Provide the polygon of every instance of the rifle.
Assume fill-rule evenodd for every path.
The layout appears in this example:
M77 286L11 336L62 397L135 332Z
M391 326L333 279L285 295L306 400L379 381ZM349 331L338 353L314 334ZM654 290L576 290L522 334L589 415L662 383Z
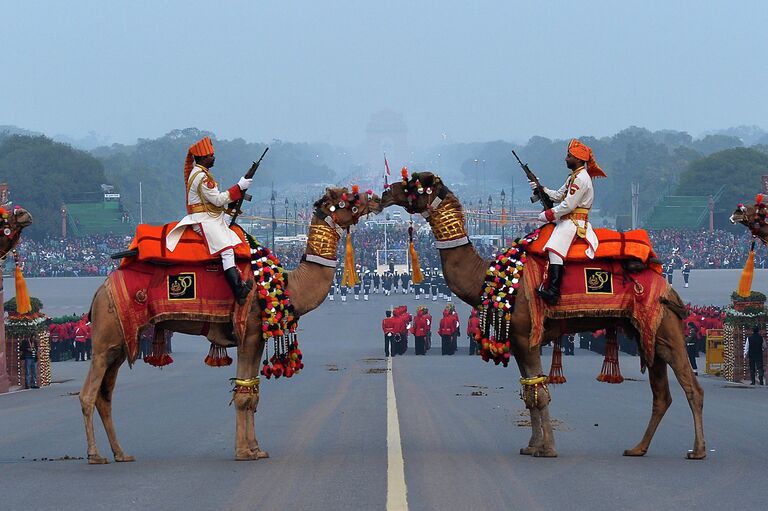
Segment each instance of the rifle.
M241 209L243 202L252 200L252 196L244 191L243 190L242 196L239 200L229 203L228 206L227 213L232 215L232 218L230 222L230 227L235 224L235 222L238 216L243 213ZM244 177L247 179L253 178L269 148L267 146L260 158L252 163L252 165L246 173Z
M533 192L533 195L530 199L532 203L540 201L544 207L544 209L551 209L554 205L552 200L545 191L543 185L541 185L538 179L530 169L528 165L522 162L514 150L512 150L512 153L515 157L522 168L528 180L535 183L536 187Z

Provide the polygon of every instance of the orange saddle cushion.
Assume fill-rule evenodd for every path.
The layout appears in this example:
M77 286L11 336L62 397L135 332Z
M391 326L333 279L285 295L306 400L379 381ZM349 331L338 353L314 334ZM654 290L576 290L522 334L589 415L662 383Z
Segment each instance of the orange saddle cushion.
M144 224L139 224L136 229L136 234L128 249L138 249L138 256L134 260L145 262L156 262L173 264L219 260L220 254L211 255L204 238L191 228L186 228L173 252L168 250L166 244L166 235L174 228L178 222L174 222L160 226ZM236 259L250 259L250 248L241 229L231 229L239 236L243 243L237 245L234 249ZM129 259L123 259L125 264Z
M645 263L649 263L649 259L656 256L647 232L641 229L624 232L620 232L604 228L593 229L598 239L598 247L594 258L627 259L638 259ZM544 248L554 229L554 224L549 223L542 227L538 239L528 246L528 252L534 254L541 255L545 254ZM587 247L586 240L576 237L570 247L566 260L575 261L588 261L585 251ZM651 263L649 266L653 267L659 265Z

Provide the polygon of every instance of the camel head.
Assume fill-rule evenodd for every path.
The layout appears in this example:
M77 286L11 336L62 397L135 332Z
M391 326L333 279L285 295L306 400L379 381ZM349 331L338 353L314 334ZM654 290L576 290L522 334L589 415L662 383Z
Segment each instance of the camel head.
M414 173L407 177L407 170L403 168L403 180L394 183L383 193L381 203L384 208L394 205L402 206L410 214L421 213L428 210L437 198L443 199L450 192L440 177L429 172L420 172Z
M337 225L344 228L357 224L361 217L372 213L377 214L382 211L381 199L371 191L360 193L357 185L353 185L351 193L346 187L340 188L326 188L325 194L314 205L316 214L322 218L331 217Z
M30 213L26 210L17 206L13 209L7 207L0 207L0 258L4 258L18 243L22 229L32 224L32 218Z
M768 244L768 219L765 217L768 212L768 205L762 202L762 197L759 195L756 204L752 206L739 204L731 216L730 220L732 224L741 224L747 227L754 236L760 238L764 243Z

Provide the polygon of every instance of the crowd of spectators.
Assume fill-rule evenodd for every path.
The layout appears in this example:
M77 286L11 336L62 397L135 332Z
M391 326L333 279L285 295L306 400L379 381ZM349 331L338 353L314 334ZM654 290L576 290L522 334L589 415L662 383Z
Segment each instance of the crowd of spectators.
M23 263L24 273L26 277L101 276L106 276L117 267L117 262L109 258L111 254L126 249L130 241L130 237L110 235L92 235L87 237L65 239L51 238L40 241L23 238L17 249Z
M110 259L111 254L127 249L131 237L108 235L95 235L80 238L35 240L24 238L17 248L24 265L24 274L29 277L74 276L106 276L117 267L117 261ZM746 259L752 238L748 232L736 234L726 231L716 230L712 233L706 230L692 231L666 229L649 231L655 251L664 264L675 261L678 266L687 260L695 269L742 268ZM384 249L384 225L371 223L366 225L361 223L352 233L356 264L374 270L378 264L385 264L385 259L376 251ZM414 229L414 242L422 267L434 268L440 266L439 252L434 248L434 238L428 226L421 224ZM408 226L404 223L386 226L388 258L404 266L408 245ZM274 250L286 268L296 268L305 249L304 242L278 243ZM498 251L498 247L483 239L474 239L473 243L482 257L489 258ZM762 268L768 267L768 259L764 250L756 250L755 267ZM508 240L526 233L525 226L521 226L523 230L510 229ZM339 243L339 260L343 260L344 240ZM269 240L259 240L265 244Z

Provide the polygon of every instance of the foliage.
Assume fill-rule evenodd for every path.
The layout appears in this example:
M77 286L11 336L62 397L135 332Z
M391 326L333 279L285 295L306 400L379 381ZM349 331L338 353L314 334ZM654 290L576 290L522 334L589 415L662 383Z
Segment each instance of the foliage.
M715 204L715 213L716 227L726 227L730 225L727 220L738 203L754 203L755 195L762 190L761 176L768 174L768 155L751 148L734 148L715 153L705 158L692 162L686 170L681 174L678 193L689 195L714 195L720 188L724 186L723 194Z
M142 185L143 218L145 223L165 223L178 218L184 214L185 190L182 171L188 147L205 135L212 138L216 151L216 162L212 172L223 190L232 185L243 175L253 161L260 156L267 144L261 143L249 143L242 139L218 140L213 133L191 128L180 130L175 130L157 139L141 139L133 146L116 145L96 149L92 152L103 162L108 180L122 195L124 207L131 212L133 217L138 221L139 191L139 181ZM324 158L332 159L334 151L329 146L321 145L285 143L281 141L274 141L269 144L270 150L255 176L253 190L266 190L273 183L318 183L331 181L334 175L333 171L324 164L318 162Z
M29 210L34 220L33 224L24 231L25 235L40 238L46 235L53 236L59 234L61 223L60 208L63 203L88 198L95 201L101 197L100 184L105 183L104 170L100 162L88 153L54 141L44 136L13 135L2 139L0 143L0 182L7 182L10 188L12 201Z
M766 302L766 295L760 292L755 291L751 291L750 296L748 297L741 297L738 292L734 291L731 296L733 302Z
M30 297L31 311L32 313L36 313L42 311L43 307L43 303L38 298L34 297ZM4 303L4 311L11 313L11 312L16 313L16 298L14 297Z

